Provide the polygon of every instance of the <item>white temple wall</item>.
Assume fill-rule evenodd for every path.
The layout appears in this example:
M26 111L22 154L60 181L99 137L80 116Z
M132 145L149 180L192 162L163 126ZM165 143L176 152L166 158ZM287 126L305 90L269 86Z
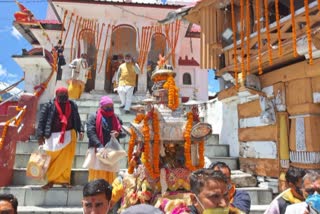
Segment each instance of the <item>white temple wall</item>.
M239 101L236 97L232 97L222 101L222 125L220 137L219 142L221 144L228 144L229 146L230 157L239 157L239 150L238 129L238 115L237 106Z

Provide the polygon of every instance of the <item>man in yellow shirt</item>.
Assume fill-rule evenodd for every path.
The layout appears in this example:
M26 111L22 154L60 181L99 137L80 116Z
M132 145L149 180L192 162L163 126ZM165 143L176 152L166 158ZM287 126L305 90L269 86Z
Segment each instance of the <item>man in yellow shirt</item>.
M120 98L121 104L120 108L124 108L126 114L130 113L130 109L132 101L133 94L134 88L136 85L136 80L137 76L140 72L140 68L138 67L137 63L133 62L132 57L130 54L126 54L125 57L125 62L120 65L117 74L116 83L117 81L118 88L117 90Z

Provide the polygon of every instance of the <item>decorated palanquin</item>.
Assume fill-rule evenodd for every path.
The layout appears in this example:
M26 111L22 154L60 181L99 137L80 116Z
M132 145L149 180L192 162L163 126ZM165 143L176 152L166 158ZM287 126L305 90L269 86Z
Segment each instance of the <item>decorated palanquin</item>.
M130 123L130 126L125 128L130 135L128 154L128 175L124 177L123 184L125 191L121 209L122 210L130 206L141 203L146 203L154 205L161 209L166 213L180 213L190 204L189 189L190 191L189 176L192 171L204 167L204 151L205 137L211 134L211 125L204 123L200 123L198 119L197 111L184 112L182 107L179 103L179 90L175 84L175 73L170 66L160 64L152 76L154 83L152 97L145 99L142 112L138 112L134 121Z

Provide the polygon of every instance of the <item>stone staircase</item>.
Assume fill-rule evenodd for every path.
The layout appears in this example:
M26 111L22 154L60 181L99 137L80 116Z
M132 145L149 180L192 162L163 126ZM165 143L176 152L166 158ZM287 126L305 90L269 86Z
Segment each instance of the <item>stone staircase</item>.
M4 187L0 188L0 193L12 193L18 198L19 204L19 213L67 213L78 214L82 213L81 205L82 195L82 187L87 181L88 171L82 168L83 163L87 149L87 144L88 140L86 134L83 141L78 142L72 172L71 182L74 186L70 189L59 187L55 187L47 191L42 190L40 187L46 181L37 181L26 177L26 166L28 162L30 154L38 148L37 140L33 139L28 142L17 142L14 176L12 186ZM219 145L217 136L212 136L207 141L205 152L206 156L212 161L223 161L227 163L233 171L238 169L238 158L229 157L229 149L228 145ZM272 199L272 193L271 189L252 187L240 188L246 190L250 194L252 202L252 214L262 213L266 209L266 205L270 203ZM81 119L84 123L87 119L89 114L93 113L97 110L99 97L92 99L82 99L77 102ZM124 124L131 122L135 118L135 114L124 114L120 108L117 96L114 96L115 113L123 120ZM122 144L127 151L129 137L121 139ZM121 163L121 169L127 168L127 162L124 158Z

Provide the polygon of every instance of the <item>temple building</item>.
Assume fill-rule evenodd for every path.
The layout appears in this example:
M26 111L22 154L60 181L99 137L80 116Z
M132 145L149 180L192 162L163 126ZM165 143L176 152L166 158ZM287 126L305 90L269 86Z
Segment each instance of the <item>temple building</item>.
M20 11L16 13L14 25L17 29L33 46L33 50L26 50L22 56L14 56L14 60L22 67L25 72L26 91L33 92L35 86L48 78L50 74L52 61L50 53L53 48L59 47L58 52L64 56L63 63L59 63L58 72L53 74L51 78L58 81L49 81L47 88L39 103L42 103L51 98L55 87L62 85L66 86L71 74L69 63L83 53L88 55L87 59L90 70L85 88L84 98L90 98L91 95L98 94L113 93L113 84L112 80L124 55L128 53L132 55L142 71L137 80L137 95L146 95L149 77L157 64L159 55L166 56L167 63L172 65L177 72L177 84L181 89L180 96L186 99L195 95L198 99L206 101L208 97L208 71L199 68L200 30L198 25L193 25L186 21L178 21L168 24L160 24L158 21L171 11L181 8L182 12L188 9L194 4L195 0L170 0L163 3L157 0L142 1L138 0L126 0L86 1L54 0L49 3L46 20L37 20L28 9L19 3ZM47 61L43 56L48 57Z

